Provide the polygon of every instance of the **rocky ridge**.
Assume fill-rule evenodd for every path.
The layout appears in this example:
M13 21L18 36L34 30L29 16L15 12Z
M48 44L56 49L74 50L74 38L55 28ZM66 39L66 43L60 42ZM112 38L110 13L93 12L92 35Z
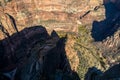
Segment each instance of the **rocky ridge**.
M59 76L55 78L64 78L71 75L72 76L68 79L73 78L74 78L74 73L73 75L72 69L66 55L65 47L66 37L59 38L59 37L55 31L54 30L51 34L51 36L49 36L45 28L41 26L33 26L35 27L26 28L20 32L12 35L10 38L5 38L5 39L0 41L0 46L1 44L0 51L2 53L0 56L0 79L4 80L4 78L8 78L18 80L31 80L32 77L32 80L38 80L42 79L47 80L53 80L57 74L58 73L62 74L64 76ZM13 74L11 76L9 72L13 72ZM6 75L7 73L8 75ZM10 76L8 76L9 74ZM16 75L13 75L14 74ZM66 75L68 76L65 76ZM5 76L7 77L4 77Z
M81 20L79 20L80 15L84 14L87 10L92 9L102 1L94 0L90 0L88 4L88 0L81 0L83 1L75 0L65 0L67 1L62 0L58 1L50 0L38 0L40 1L35 0L31 1L32 0L21 0L17 1L13 0L3 5L3 13L8 13L14 17L19 31L23 30L27 26L29 26L41 24L45 26L50 33L54 28L57 31L61 31L63 35L64 32L69 32L68 40L66 44L66 54L68 59L70 63L71 69L78 73L80 78L83 79L89 67L93 67L94 66L98 68L103 70L103 71L107 69L115 64L119 63L119 28L116 33L104 40L99 42L95 42L91 36L91 32L92 24L93 20L97 20L99 21L104 19L104 9L102 8L96 12L92 12L84 18ZM58 37L56 38L48 39L45 44L49 44L39 53L47 53L46 49L47 50L55 49L57 40L58 42ZM30 71L30 73L31 73L32 69L34 71L32 68L36 67L36 70L38 70L38 66L39 62L35 62L33 58L28 61L29 62L30 62L31 69L26 71L24 70L29 67L25 65L22 71L24 72L18 72L26 74ZM38 53L36 52L40 50L37 48L41 48L41 44L37 43L32 49L31 53ZM11 30L9 33L11 35L16 32L11 28L7 28L8 31ZM17 48L16 46L20 44L18 39L15 40L17 40L19 44L16 44L12 50ZM57 70L57 74L59 74L60 76L61 71ZM0 39L3 39L4 35L0 35ZM26 36L29 36L32 34L28 31L29 34ZM1 46L1 53L4 49ZM77 35L73 33L70 32L77 32ZM11 24L11 21L8 21L8 24ZM24 52L24 48L28 47L26 46L22 48ZM54 57L55 56L47 55L46 56ZM42 61L43 57L38 60ZM11 51L7 50L9 51L5 53L10 53ZM6 39L5 45L7 46L9 44L6 44ZM36 58L36 54L35 56L33 55L35 59ZM31 37L29 37L25 40L27 40ZM24 75L20 75L23 77L24 79ZM45 68L49 71L50 69ZM50 73L45 73L46 75ZM40 75L38 74L40 73L36 74L36 75ZM26 34L27 32L23 33ZM19 50L18 52L15 53L19 53ZM31 74L31 75L35 75L34 74ZM28 49L29 50L32 48Z

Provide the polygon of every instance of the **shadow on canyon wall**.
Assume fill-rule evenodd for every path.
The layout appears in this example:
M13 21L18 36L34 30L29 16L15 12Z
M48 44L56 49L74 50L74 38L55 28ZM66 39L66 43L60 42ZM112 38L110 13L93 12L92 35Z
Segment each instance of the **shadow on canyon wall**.
M14 17L7 13L4 13L9 16L10 21L12 22L13 28L16 32L19 32L15 21Z
M110 68L106 71L104 73L98 69L94 67L88 69L88 71L85 76L85 80L119 80L120 78L120 64L118 64L114 65L114 66Z
M71 69L71 67L68 59L66 55L65 47L67 38L67 34L65 37L60 38L56 32L54 31L49 35L46 29L42 26L34 26L27 28L23 29L22 31L18 32L16 24L13 25L15 26L14 28L16 31L17 32L12 35L2 40L0 40L0 80L80 80L80 79L77 73ZM92 34L91 34L95 41L101 41L107 37L113 35L116 30L118 30L119 26L115 24L119 22L119 10L111 3L105 5L106 13L106 19L102 21L99 22L95 21L93 23ZM98 80L103 79L101 80L106 80L114 78L118 78L120 73L117 71L120 71L120 64L116 65L111 68L104 73L94 67L93 68L89 68L88 73L86 73L86 75L85 80ZM15 23L13 18L13 21L11 21ZM101 76L102 74L102 78Z
M95 41L101 41L105 39L109 36L111 36L117 31L120 26L119 27L120 21L120 9L117 8L120 6L116 7L116 4L118 3L108 2L106 3L104 3L105 11L105 17L107 17L103 20L98 22L99 21L93 21L92 27L91 34ZM104 1L106 0L102 0Z
M51 35L48 34L46 30L43 26L34 26L32 27L26 28L19 32L20 33L15 33L8 38L6 38L2 40L0 40L0 80L80 80L80 79L76 72L72 70L66 55L65 47L65 43L67 39L67 35L64 37L60 38L54 30L51 34Z

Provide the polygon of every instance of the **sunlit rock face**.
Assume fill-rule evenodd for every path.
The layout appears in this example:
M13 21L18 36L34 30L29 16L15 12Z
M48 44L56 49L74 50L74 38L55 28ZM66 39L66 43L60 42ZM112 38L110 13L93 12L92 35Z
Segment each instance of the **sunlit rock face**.
M79 19L80 15L85 14L83 13L90 9L91 9L100 3L100 1L96 0L64 0L8 0L10 1L1 0L2 5L1 5L4 9L4 13L8 13L9 14L15 18L18 29L21 30L25 27L28 26L38 25L40 24L47 27L47 31L48 30L50 31L54 29L58 31L73 32L77 32L79 22L80 24L81 22ZM89 22L95 18L96 14L89 14L83 21L82 19L82 23L84 20L84 23ZM87 18L89 16L92 18Z
M45 26L48 32L50 32L54 29L56 31L61 32L61 34L68 32L75 32L75 35L72 33L72 35L69 34L68 39L66 43L65 50L67 52L66 55L68 59L70 62L71 69L79 74L80 78L84 78L84 76L88 68L94 66L98 68L103 70L108 68L108 66L113 66L113 65L118 63L120 59L119 52L120 42L120 38L119 34L120 34L119 30L111 37L105 38L107 39L100 42L95 42L95 44L93 38L91 35L91 31L93 22L96 21L103 21L105 17L104 16L104 9L103 5L99 10L95 11L93 11L95 7L102 3L102 0L0 0L1 4L0 11L0 22L1 20L4 27L10 34L11 36L14 32L15 33L17 34L13 26L12 27L13 22L6 13L7 13L13 17L19 31L24 30L24 28L31 26L40 25L38 24ZM38 43L34 46L30 52L34 54L34 53L38 53L40 55L31 56L29 59L30 64L23 67L22 70L24 72L20 72L22 78L26 80L27 80L24 76L24 74L28 74L35 70L38 70L38 67L41 67L38 62L43 63L43 59L45 59L45 65L49 65L46 63L49 63L49 59L48 58L52 58L52 60L50 63L53 63L56 56L52 56L52 55L57 53L59 48L55 48L57 47L56 45L58 41L59 40L54 37L52 38L46 33L50 39L46 38L45 42L47 43L41 47L42 43ZM21 52L22 50L23 54L19 54L22 56L24 55L24 49L26 48L29 50L26 50L26 51L31 50L29 48L28 44L27 44L19 49L21 43L25 38L25 41L31 40L33 38L34 40L34 35L31 35L34 33L34 29L30 30L31 31L26 32L26 28L25 31L22 36L24 36L23 40L21 36L17 36L16 39L14 36L12 37L15 42L14 41L14 46L12 46L15 50L16 54ZM48 75L54 67L50 64L49 64L50 68L47 67L49 66L43 66L45 67L43 72L47 72L49 73L44 73L44 75ZM10 50L6 39L6 44L5 46L7 50L6 51L7 54L10 54ZM92 10L90 13L81 19L80 20L80 16L84 15L88 10ZM0 31L0 40L4 38L4 34ZM4 51L2 46L4 45L0 44L1 49L0 47L1 54ZM55 67L59 69L62 67L58 65L60 64L56 64ZM37 29L39 32L43 31L44 33L44 29L40 31L37 27L36 31ZM38 60L35 63L33 57ZM60 63L59 59L58 57L58 62L56 59L56 62ZM43 47L45 48L39 51L39 49L43 48ZM50 53L51 54L47 55L46 54L46 53ZM79 30L78 32L78 28L79 26ZM30 36L32 37L27 37ZM32 42L35 40L31 41ZM15 49L17 48L18 50ZM35 57L37 56L38 58ZM22 62L25 60L21 61Z

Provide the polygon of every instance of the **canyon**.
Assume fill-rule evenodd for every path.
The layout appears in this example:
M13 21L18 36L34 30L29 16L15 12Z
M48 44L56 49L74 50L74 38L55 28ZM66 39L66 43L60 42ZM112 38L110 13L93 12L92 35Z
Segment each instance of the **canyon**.
M78 0L59 0L60 1L54 0L18 0L14 0L6 2L3 0L1 0L1 3L5 5L2 5L1 7L2 12L7 13L13 17L15 19L17 27L18 27L19 31L25 28L26 27L37 25L42 25L46 27L48 31L52 31L53 29L57 31L74 32L76 32L77 34L79 24L86 23L88 24L92 22L93 20L98 18L96 14L99 13L99 16L101 16L103 11L103 9L102 9L94 14L91 14L87 16L87 17L82 20L80 20L80 16L84 14L84 13L90 9L92 9L96 6L100 4L102 2L96 1L98 0L90 1L86 0L82 1Z
M120 38L119 23L120 25L119 19L112 24L111 22L106 25L101 24L107 21L106 14L106 10L105 5L100 5L104 2L101 0L0 0L0 19L2 27L0 33L0 53L4 53L0 55L0 79L3 79L7 72L9 74L12 70L16 75L12 76L17 80L20 78L20 80L34 80L63 80L60 78L64 78L66 80L84 80L87 72L93 66L103 71L103 72L113 66L120 63ZM119 17L119 14L116 14L114 18ZM83 19L79 17L84 16ZM100 7L97 11L96 8ZM95 69L96 73L98 71Z

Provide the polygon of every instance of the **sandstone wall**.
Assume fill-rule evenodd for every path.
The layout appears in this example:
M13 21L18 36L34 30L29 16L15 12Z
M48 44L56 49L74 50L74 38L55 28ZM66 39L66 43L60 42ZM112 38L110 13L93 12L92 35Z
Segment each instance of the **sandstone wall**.
M79 24L87 24L92 23L92 22L95 18L96 20L99 12L100 18L102 13L103 15L103 11L101 11L101 10L96 13L93 13L89 15L82 20L81 20L78 18L88 10L92 9L101 2L97 0L12 0L8 2L5 3L4 1L5 0L1 0L0 2L3 4L4 2L5 4L5 5L1 5L4 10L4 13L7 13L14 17L19 31L26 27L31 26L37 25L41 25L46 26L46 27L48 31L52 31L53 29L57 31L73 32L77 32Z

